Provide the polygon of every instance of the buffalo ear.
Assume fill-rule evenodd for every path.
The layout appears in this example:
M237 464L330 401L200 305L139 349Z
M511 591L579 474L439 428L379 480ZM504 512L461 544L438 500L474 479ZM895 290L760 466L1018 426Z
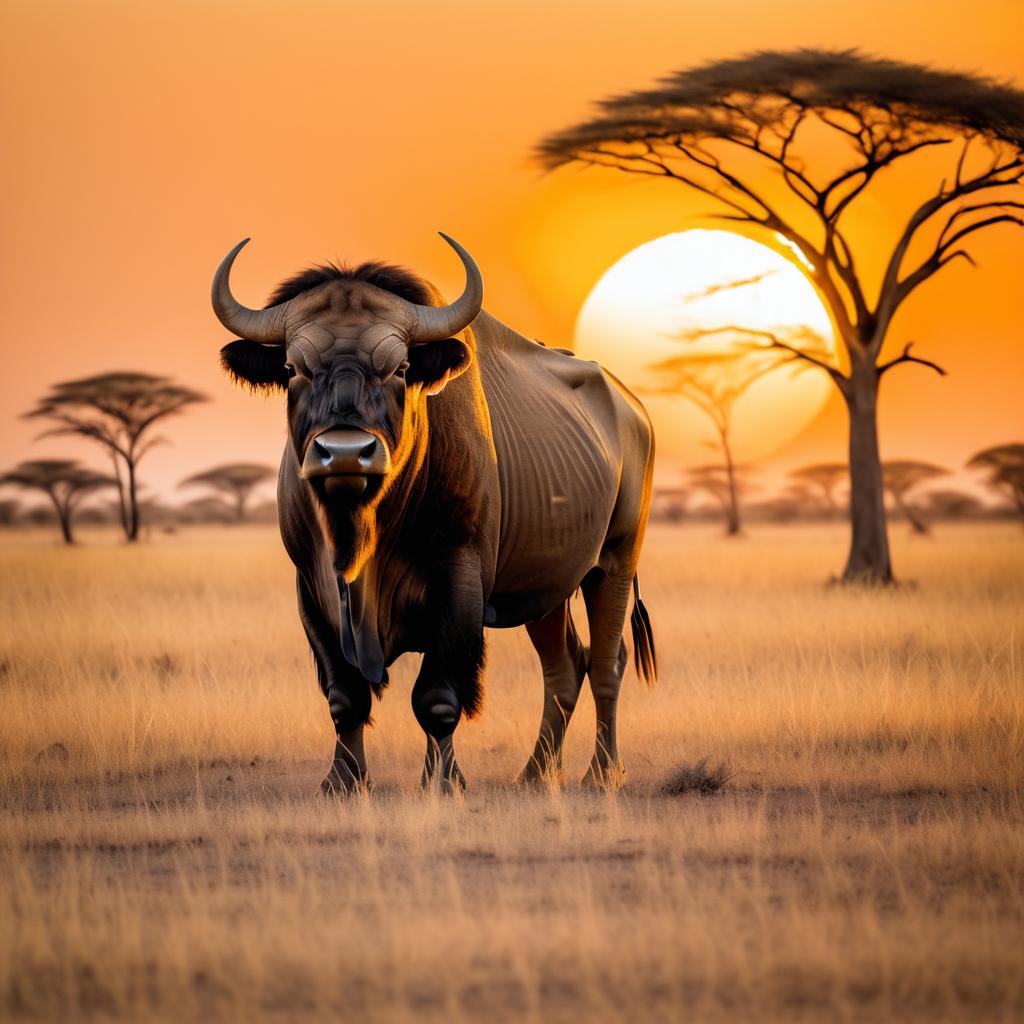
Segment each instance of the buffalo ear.
M283 346L270 346L246 340L239 339L229 343L220 350L221 365L236 382L258 389L270 390L277 387L287 391L288 383L288 374L286 368L286 354Z
M442 340L415 344L410 346L408 352L409 367L406 373L406 383L421 383L430 395L439 393L449 381L462 374L469 367L472 357L468 346L459 339L451 338Z

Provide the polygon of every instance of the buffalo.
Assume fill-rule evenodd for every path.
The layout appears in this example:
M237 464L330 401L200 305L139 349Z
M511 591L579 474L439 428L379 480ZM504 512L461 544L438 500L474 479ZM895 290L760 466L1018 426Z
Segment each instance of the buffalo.
M486 628L525 626L541 660L545 692L538 743L519 778L533 782L559 769L563 739L585 676L589 676L598 719L595 752L584 783L604 785L622 775L616 740L616 707L627 654L622 632L632 590L631 626L637 671L651 684L657 675L653 634L635 575L649 510L654 446L651 424L639 400L600 366L522 337L482 309L483 282L475 261L456 241L442 235L463 262L467 282L460 298L448 305L431 285L403 268L375 261L351 269L328 264L308 269L281 283L264 309L248 309L233 298L229 282L231 267L248 238L229 252L215 272L211 303L221 323L238 338L220 350L226 371L245 386L286 392L288 437L280 467L278 497L281 536L297 572L298 609L336 732L335 758L321 789L340 794L369 784L363 737L373 702L387 684L387 668L404 652L424 655L412 692L412 709L428 740L422 782L448 788L465 786L452 743L457 724L482 710ZM580 641L570 611L570 597L581 589L591 630L589 648Z

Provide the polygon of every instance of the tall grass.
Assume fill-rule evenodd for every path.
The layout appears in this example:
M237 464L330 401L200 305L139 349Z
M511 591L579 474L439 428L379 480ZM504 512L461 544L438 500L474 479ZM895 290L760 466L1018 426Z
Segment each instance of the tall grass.
M728 541L708 532L652 529L640 570L654 620L662 677L657 689L647 693L630 670L623 688L620 731L623 756L635 782L655 781L674 759L712 758L733 763L740 785L876 786L881 789L1015 787L1022 782L1021 612L1024 607L1024 549L1011 528L947 529L940 538L897 545L897 563L907 583L893 590L851 590L825 585L842 549L839 528L778 529L754 540ZM68 550L41 544L0 547L0 771L17 775L36 752L57 741L67 746L76 777L153 771L177 765L321 758L332 749L331 729L296 613L292 571L270 529L193 533L137 549L116 545ZM528 757L542 705L539 669L524 630L489 632L488 707L481 721L462 725L456 737L464 767L481 780L509 780ZM406 657L376 713L369 744L375 777L398 784L413 781L423 741L408 704L417 659ZM585 696L570 729L568 776L582 775L593 746L593 708ZM575 609L584 636L586 615Z
M332 749L331 729L295 612L292 577L272 530L195 531L130 550L98 536L79 550L56 549L40 536L0 543L0 1017L25 1020L322 1021L1007 1020L1024 1015L1019 949L1024 930L1021 637L1024 555L1016 531L994 527L943 530L934 541L897 539L897 565L908 584L891 591L850 591L825 584L843 554L841 531L827 526L807 532L779 528L731 542L706 531L652 529L641 570L663 676L652 692L629 676L623 690L619 745L629 773L625 789L594 794L576 788L593 748L593 709L585 698L570 727L565 786L520 792L508 784L531 750L541 707L540 670L522 631L490 634L489 702L482 720L460 726L456 743L471 787L465 798L444 799L416 788L424 742L407 703L416 659L394 673L367 743L376 792L347 802L313 796ZM663 785L703 759L729 763L732 778L716 795L664 795Z

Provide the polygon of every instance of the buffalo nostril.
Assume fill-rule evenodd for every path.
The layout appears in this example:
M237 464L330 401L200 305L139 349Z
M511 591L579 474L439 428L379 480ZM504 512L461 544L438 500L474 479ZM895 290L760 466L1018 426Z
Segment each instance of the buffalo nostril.
M441 722L445 724L452 724L457 721L459 714L459 710L446 703L436 703L430 707L430 713Z
M378 443L376 437L360 450L360 461L369 461L374 457Z

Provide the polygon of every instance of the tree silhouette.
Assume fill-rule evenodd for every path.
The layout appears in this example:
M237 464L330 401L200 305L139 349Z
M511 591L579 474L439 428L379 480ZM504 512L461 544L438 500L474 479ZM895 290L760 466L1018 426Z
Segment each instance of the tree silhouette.
M930 512L935 518L948 519L961 519L976 514L982 510L981 502L972 495L957 489L947 488L928 492L926 496Z
M882 355L892 320L917 288L959 258L973 263L966 246L974 234L1001 224L1024 225L1017 188L1024 179L1024 93L981 77L868 57L852 51L760 52L671 74L654 88L604 100L594 118L542 140L537 151L549 169L575 162L657 177L714 200L718 216L780 248L815 286L829 310L848 370L800 350L782 338L764 337L762 342L826 371L844 396L850 422L851 543L843 580L887 583L892 580L877 424L880 379L897 365L916 364L944 373L936 363L913 354L908 341L897 354ZM869 294L848 236L849 212L884 168L943 147L953 154L946 178L910 214L887 260L877 292ZM810 142L821 152L825 138L848 157L835 167L822 158L817 174L807 151Z
M677 487L658 487L652 492L651 518L676 523L686 518L688 503L691 493L687 488Z
M985 470L987 484L999 493L1009 496L1020 515L1024 517L1024 443L1012 443L989 448L976 453L967 463L967 467Z
M201 485L228 495L233 503L235 518L239 521L246 519L246 506L253 492L259 484L276 477L277 473L273 467L263 464L234 463L219 466L184 479L178 487Z
M14 499L4 499L0 501L0 527L9 527L13 525L17 518L21 507L20 502Z
M56 425L41 436L77 435L94 440L104 447L113 464L115 482L118 489L121 524L129 541L137 540L140 524L137 470L139 462L162 438L151 436L151 429L158 422L181 411L189 405L206 400L204 395L176 384L168 378L137 372L114 372L58 384L25 416L49 420Z
M895 504L911 525L913 532L923 535L929 534L929 528L908 500L909 493L921 484L947 474L947 470L927 463L905 460L883 462L883 475L885 488L892 497Z
M211 495L206 495L189 500L178 509L177 517L181 522L191 524L213 524L224 525L229 524L237 519L236 511L226 502L219 498Z
M23 462L10 471L0 477L0 484L8 484L45 493L52 503L57 515L64 541L69 545L74 543L72 524L74 514L83 499L100 488L115 485L115 480L79 466L76 462L67 460L36 460Z
M725 519L727 536L737 536L741 533L740 497L751 488L742 479L742 466L730 465L705 465L689 469L688 476L691 490L702 491L711 496L721 507Z
M838 463L828 463L806 466L790 472L789 476L795 481L809 485L819 493L827 508L834 512L839 511L839 505L835 498L835 490L839 483L848 478L849 470L847 465Z
M663 378L663 383L655 388L646 388L648 392L683 396L704 413L714 425L716 439L708 446L719 449L723 458L723 467L717 467L723 474L727 535L734 536L741 532L741 520L736 477L732 423L735 403L753 383L778 365L774 358L759 358L744 351L733 350L724 352L700 352L682 353L653 364L651 368ZM693 333L686 331L675 336L686 341Z

